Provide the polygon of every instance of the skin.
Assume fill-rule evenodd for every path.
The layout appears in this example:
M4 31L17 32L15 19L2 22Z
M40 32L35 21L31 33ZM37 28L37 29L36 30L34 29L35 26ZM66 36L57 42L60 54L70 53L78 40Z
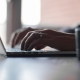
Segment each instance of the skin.
M29 31L33 31L33 29L29 27L30 28L24 29L26 28L22 29L22 28L18 30L17 30L14 32L13 33L11 36L10 43L11 47L14 47L17 43L18 45L18 41L19 43Z
M41 30L37 29L27 28L27 29L16 31L17 32L13 33L13 36L11 38L11 42L10 40L11 44L11 47L14 47L20 40L21 44L21 50L32 50L33 48L37 49L41 49L47 46L49 46L53 48L55 48L62 51L71 51L75 50L75 35L73 34L59 32L47 29ZM39 36L42 35L42 37Z

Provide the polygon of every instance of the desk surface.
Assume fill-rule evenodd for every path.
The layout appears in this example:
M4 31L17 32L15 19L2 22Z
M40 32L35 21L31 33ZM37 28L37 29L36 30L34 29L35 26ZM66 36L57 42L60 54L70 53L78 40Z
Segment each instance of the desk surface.
M78 80L73 78L77 78L77 73L78 69L77 71L78 67L78 63L76 58L48 58L44 57L46 58L0 58L0 80Z

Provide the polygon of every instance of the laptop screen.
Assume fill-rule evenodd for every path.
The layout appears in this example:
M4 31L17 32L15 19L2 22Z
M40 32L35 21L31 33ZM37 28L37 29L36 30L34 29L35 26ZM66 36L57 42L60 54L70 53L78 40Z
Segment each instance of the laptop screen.
M2 41L0 37L0 54L5 55L6 55L6 51Z

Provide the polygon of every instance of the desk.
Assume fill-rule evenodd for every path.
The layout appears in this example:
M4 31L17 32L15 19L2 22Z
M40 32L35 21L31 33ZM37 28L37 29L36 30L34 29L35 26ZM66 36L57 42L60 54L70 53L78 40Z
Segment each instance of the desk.
M75 58L49 58L43 57L45 58L3 58L5 59L1 58L3 59L0 58L0 80L78 80L73 78L77 78L78 64L77 59Z

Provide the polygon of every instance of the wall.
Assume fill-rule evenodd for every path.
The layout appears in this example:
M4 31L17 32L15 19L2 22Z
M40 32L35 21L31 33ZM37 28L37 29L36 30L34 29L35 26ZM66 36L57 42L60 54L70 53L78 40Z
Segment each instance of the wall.
M76 23L80 22L80 0L41 0L41 23L48 23L52 24L67 25L72 25Z

